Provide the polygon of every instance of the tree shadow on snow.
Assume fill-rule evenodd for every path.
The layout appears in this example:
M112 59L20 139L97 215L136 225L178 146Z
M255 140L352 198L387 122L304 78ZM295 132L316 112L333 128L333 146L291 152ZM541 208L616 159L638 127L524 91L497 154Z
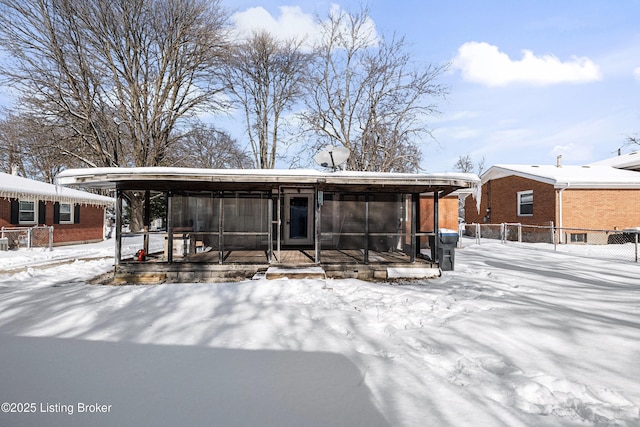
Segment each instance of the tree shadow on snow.
M0 425L48 426L103 425L172 426L178 425L349 426L355 425L384 426L389 424L371 401L370 392L356 366L342 355L320 352L220 349L197 346L167 346L68 339L20 337L0 334L0 359L3 363L0 372L0 400L4 402L36 403L35 413L0 413Z

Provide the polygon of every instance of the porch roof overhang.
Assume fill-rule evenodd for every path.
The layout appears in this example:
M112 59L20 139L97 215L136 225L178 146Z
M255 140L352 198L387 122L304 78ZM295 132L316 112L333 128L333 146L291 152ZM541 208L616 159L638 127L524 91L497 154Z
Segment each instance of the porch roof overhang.
M349 191L421 193L436 192L447 194L460 189L471 189L481 184L478 175L465 173L445 173L423 174L366 172L345 171L329 172L294 169L287 170L277 169L211 169L144 167L142 168L102 168L72 169L61 172L57 178L58 184L100 188L107 188L163 190L179 189L200 190L250 190L271 189L284 186L313 186L325 191Z

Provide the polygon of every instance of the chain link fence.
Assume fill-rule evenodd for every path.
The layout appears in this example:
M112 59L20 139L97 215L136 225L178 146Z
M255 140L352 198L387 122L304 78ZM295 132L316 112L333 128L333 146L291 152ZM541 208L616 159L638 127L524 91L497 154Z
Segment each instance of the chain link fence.
M488 224L474 224L461 225L460 234L472 239L466 239L467 244L482 244L483 241L496 240L508 245L519 245L526 248L552 251L602 259L608 259L635 262L639 262L640 229L618 230L605 230L574 228L560 228L552 226L535 226L516 223Z
M32 227L2 227L0 230L0 249L5 249L4 246L6 243L6 250L9 250L22 248L43 247L51 249L53 245L53 226L36 226Z

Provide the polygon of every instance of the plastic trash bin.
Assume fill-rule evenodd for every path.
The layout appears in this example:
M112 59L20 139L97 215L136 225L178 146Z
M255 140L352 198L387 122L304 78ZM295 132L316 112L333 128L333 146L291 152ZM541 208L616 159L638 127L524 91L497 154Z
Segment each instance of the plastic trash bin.
M439 236L437 252L437 257L441 271L453 271L455 264L455 249L457 245L459 237L458 231L443 229L439 231Z
M0 251L8 251L8 238L4 237L6 238L0 238Z

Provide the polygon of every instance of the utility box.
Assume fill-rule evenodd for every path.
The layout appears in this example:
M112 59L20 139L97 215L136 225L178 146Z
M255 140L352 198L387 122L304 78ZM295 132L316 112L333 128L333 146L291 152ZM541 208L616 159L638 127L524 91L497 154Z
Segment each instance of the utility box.
M441 229L438 234L437 250L436 251L435 236L430 236L429 239L431 250L431 259L438 259L439 266L442 271L453 271L455 263L455 249L457 245L459 237L459 233L453 230Z
M8 251L8 238L0 238L0 251Z

